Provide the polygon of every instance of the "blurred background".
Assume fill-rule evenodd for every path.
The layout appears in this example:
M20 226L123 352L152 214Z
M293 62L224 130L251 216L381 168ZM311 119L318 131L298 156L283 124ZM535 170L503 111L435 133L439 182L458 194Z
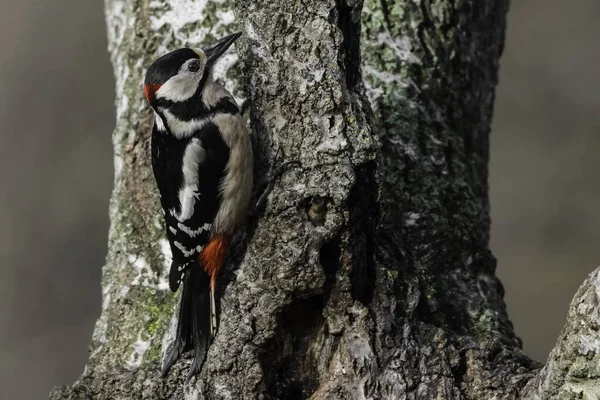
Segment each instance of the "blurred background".
M107 54L102 2L24 0L4 3L0 21L0 274L0 399L45 399L54 385L71 383L82 373L94 324L101 308L100 275L105 256L108 227L108 201L112 186L113 173L111 135L114 124L112 71ZM499 261L498 273L504 283L509 313L528 355L543 362L561 330L570 300L585 276L600 264L600 186L600 80L597 73L600 60L600 3L596 0L569 2L554 0L512 0L505 51L503 55L492 136L490 175L493 230L491 246Z

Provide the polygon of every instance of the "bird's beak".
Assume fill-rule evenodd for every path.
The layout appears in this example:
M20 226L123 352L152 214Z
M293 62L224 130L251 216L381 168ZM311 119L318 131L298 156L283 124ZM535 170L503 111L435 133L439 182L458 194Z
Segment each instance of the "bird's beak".
M207 58L206 65L209 69L216 61L233 43L237 39L241 36L242 32L237 32L227 36L220 39L207 47L203 50Z

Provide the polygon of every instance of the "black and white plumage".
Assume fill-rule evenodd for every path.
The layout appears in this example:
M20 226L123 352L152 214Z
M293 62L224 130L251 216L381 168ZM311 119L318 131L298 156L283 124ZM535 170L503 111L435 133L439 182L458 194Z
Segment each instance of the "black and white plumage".
M152 166L159 191L165 220L167 237L170 243L173 257L169 280L171 290L176 291L183 280L183 290L176 338L167 355L163 368L164 375L185 349L194 346L195 358L190 371L190 376L198 372L204 360L210 337L214 335L216 327L216 310L214 296L216 278L232 236L244 222L252 191L253 161L250 138L235 100L227 90L213 81L210 71L215 62L241 34L237 33L221 39L205 49L186 48L173 51L157 59L148 70L144 86L145 96L156 114L152 137Z

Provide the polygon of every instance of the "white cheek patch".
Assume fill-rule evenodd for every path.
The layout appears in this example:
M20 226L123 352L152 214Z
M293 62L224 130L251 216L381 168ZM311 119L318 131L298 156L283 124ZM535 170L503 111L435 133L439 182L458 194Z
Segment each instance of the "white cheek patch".
M172 77L160 87L160 88L155 94L157 98L164 99L175 102L181 102L189 99L195 94L203 74L191 74L181 73Z
M206 55L201 56L199 55L199 59L192 58L185 62L180 68L177 74L173 76L162 85L155 93L156 98L160 98L175 102L180 102L185 101L192 97L196 92L204 73L204 69L206 62ZM192 62L196 63L200 62L200 67L198 71L194 72L189 71L188 67Z

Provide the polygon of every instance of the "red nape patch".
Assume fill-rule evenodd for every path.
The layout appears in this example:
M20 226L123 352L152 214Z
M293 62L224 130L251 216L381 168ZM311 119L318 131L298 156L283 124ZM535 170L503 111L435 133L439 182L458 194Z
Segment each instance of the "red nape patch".
M150 104L153 104L156 98L155 93L159 90L162 85L160 84L145 84L144 86L144 90L145 96L147 100Z
M205 246L202 252L200 253L199 258L205 270L211 277L211 286L214 290L218 273L222 265L230 243L231 238L227 236L216 236L209 244Z

